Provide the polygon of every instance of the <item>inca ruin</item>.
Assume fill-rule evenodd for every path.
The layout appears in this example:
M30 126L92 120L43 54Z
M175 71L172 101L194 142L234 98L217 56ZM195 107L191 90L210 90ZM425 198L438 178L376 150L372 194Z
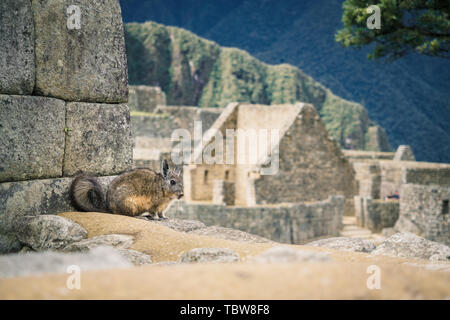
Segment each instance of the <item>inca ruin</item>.
M413 299L418 291L423 299L448 299L450 295L450 163L417 161L414 149L404 143L393 150L385 129L371 119L363 105L339 97L292 65L266 65L242 50L222 47L182 29L163 26L153 22L123 24L121 4L118 0L1 0L0 27L0 299L137 299L203 299ZM109 183L129 170L151 169L161 177L163 160L181 171L182 192L164 211L165 219L146 214L136 217L110 213L109 209L87 212L78 211L69 192L74 177L81 173L95 176L104 195L94 190L86 195L89 200L107 202ZM80 265L84 276L81 290L54 291L68 265ZM392 272L382 276L391 281L384 291L366 288L367 268L371 264ZM238 281L236 295L230 295L221 281L230 282L237 267L250 276ZM191 297L173 288L189 286L186 274L199 278L208 286L193 285ZM340 291L340 285L331 280L319 288L313 284L330 276L341 279L349 289ZM38 293L23 277L32 277L43 290ZM143 279L139 291L133 286L135 273ZM281 273L279 285L266 280ZM108 269L118 282L104 280ZM290 281L304 290L287 290ZM316 271L307 274L309 265ZM253 285L250 277L259 277Z

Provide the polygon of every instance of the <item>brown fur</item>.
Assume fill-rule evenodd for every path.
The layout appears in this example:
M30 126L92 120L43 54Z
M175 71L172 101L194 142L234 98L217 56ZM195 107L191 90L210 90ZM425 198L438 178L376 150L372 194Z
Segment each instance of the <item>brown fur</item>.
M95 193L100 199L98 184L94 178L86 175L81 175L75 178L71 187L71 197L75 206L82 211L106 211L112 213L133 216L138 216L144 213L148 213L153 217L165 218L163 212L167 207L171 200L179 198L183 195L183 187L179 171L175 170L169 170L167 163L164 161L161 168L161 174L146 168L135 169L128 171L120 175L113 180L108 187L106 202L106 208L96 207L92 202L93 185L96 187Z

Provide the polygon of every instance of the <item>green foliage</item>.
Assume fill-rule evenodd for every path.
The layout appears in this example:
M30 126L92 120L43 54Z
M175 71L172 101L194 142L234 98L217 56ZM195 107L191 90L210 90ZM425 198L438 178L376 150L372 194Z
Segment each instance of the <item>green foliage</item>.
M374 45L372 53L368 54L369 59L385 58L392 60L405 56L408 52L415 52L425 55L449 58L450 34L450 6L448 0L346 0L343 4L343 11L342 21L345 27L337 32L335 39L345 47L353 46L359 48L369 45ZM371 5L376 5L380 8L381 18L381 29L368 29L367 20L374 13L366 10Z
M323 117L324 122L330 133L344 147L356 149L365 149L366 133L371 123L364 107L356 103L350 102L336 96L329 90L297 68L288 64L270 65L263 63L242 50L234 48L223 48L212 42L201 38L183 29L163 26L152 22L147 22L140 27L134 23L125 25L130 82L134 84L154 85L160 81L160 76L169 78L163 82L169 84L162 87L169 105L195 105L201 107L224 107L231 102L246 102L258 104L274 104L293 103L298 101L312 103ZM151 43L148 38L155 34L161 36ZM144 41L142 46L135 44L136 39ZM157 54L157 57L148 57L149 54ZM162 61L158 66L155 61ZM391 148L386 141L387 149ZM133 45L129 45L130 40Z
M127 52L133 52L133 55L140 58L128 62L129 83L132 84L147 83L145 84L161 87L165 92L170 86L170 80L171 52L172 50L170 36L168 30L163 26L151 23L138 24L136 23L129 23L125 29L126 47Z

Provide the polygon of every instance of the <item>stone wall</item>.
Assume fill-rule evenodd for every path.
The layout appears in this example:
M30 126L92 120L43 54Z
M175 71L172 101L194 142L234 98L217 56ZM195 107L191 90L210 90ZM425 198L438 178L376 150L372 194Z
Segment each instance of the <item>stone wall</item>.
M424 237L430 240L441 242L450 245L450 214L449 210L450 194L450 186L429 185L409 184L404 184L401 189L400 194L400 216L395 226L397 231L406 231L415 233Z
M235 204L235 183L230 181L222 180L214 180L213 183L213 201L211 201L215 204L224 204L229 206Z
M357 182L358 192L359 196L366 196L378 199L380 195L381 178L380 167L377 163L369 162L354 162L353 167L355 170L355 178Z
M194 203L187 203L183 201L175 201L170 205L165 213L170 218L175 218L199 220L209 226L218 226L236 229L284 243L300 244L312 239L324 236L337 236L342 226L342 217L344 202L343 196L333 196L324 201L309 203L297 203L281 205L264 206L244 207Z
M131 128L134 141L133 158L134 166L148 166L152 167L155 163L159 163L163 157L170 159L169 155L175 143L170 140L173 132L178 129L185 129L189 131L192 139L194 139L194 125L195 121L201 121L203 133L207 131L219 116L222 110L218 108L202 108L187 106L158 106L153 113L132 113L131 118Z
M410 146L408 145L400 145L397 149L397 150L393 159L393 160L398 161L414 161L416 160L412 150Z
M428 185L433 184L444 186L450 186L450 164L436 163L397 160L383 160L385 159L376 160L367 158L363 159L359 158L351 158L351 162L356 174L355 176L358 184L358 194L361 196L369 196L375 199L382 199L386 196L392 193L399 192L402 185L407 183Z
M174 130L179 129L187 129L193 137L194 129L194 121L201 121L203 132L210 128L211 126L221 113L222 109L216 108L202 108L187 106L160 106L153 111L153 113L133 113L131 117L131 124L133 137L153 137L170 138Z
M318 114L313 106L305 104L291 126L286 131L279 144L279 158L280 166L278 174L261 176L255 180L255 187L256 203L272 203L323 200L332 195L342 195L351 200L356 193L356 182L354 176L354 171L352 167L342 154L339 147L330 137Z
M449 236L448 217L439 213L444 203L447 191L450 187L450 164L421 162L414 161L414 156L409 146L399 146L392 160L387 160L388 153L352 152L345 152L346 156L351 162L356 173L356 178L358 186L358 196L353 199L357 225L368 228L374 232L379 232L384 228L389 228L395 226L395 230L412 232L432 240L448 243ZM384 201L385 196L400 192L400 201Z
M67 198L68 185L75 174L81 170L104 176L115 175L132 167L132 146L129 109L124 103L128 100L128 86L127 65L120 5L118 0L87 1L51 0L46 1L28 0L2 0L0 7L0 112L0 220L2 240L16 216L54 213L72 209Z
M166 98L165 94L160 87L156 87L148 86L140 85L142 86L129 86L129 91L128 104L130 111L147 112L151 113L156 109L158 105L166 105Z
M387 135L383 127L376 125L375 126L371 126L369 127L365 137L366 143L366 150L372 151L391 150L393 149L389 143Z
M34 25L35 68L35 83L34 92L39 95L55 97L68 101L78 101L100 103L126 103L128 99L128 86L127 59L125 49L124 33L119 0L104 0L100 1L80 0L53 0L41 1L31 0ZM78 8L79 20L73 4Z
M26 95L32 94L35 82L35 67L34 29L33 16L30 0L2 0L0 3L0 35L0 85L1 93L9 94Z
M426 167L416 167L406 168L404 174L404 182L411 184L433 185L446 186L450 186L450 164L435 164L434 166Z
M231 165L214 165L214 166L203 164L198 165L184 166L184 173L189 172L184 181L185 193L191 200L198 201L213 201L213 190L214 188L213 181L218 180L226 180L233 183L236 172L235 166Z
M393 160L395 153L393 152L383 152L371 151L351 150L342 150L342 152L346 158L350 160L350 162L365 160L377 160L375 159L382 160L380 159L389 160Z
M190 170L189 181L185 185L185 192L191 200L206 201L212 201L213 197L212 185L211 181L226 178L235 183L235 205L250 206L256 204L273 204L291 202L326 200L330 195L344 195L348 200L347 210L351 215L353 197L356 193L356 184L352 167L341 153L340 149L330 137L314 107L304 103L265 106L242 103L231 103L223 112L213 125L225 138L229 128L235 132L233 156L233 164L192 164L185 169ZM247 139L243 150L238 149L238 140L236 132L240 129L248 138L252 131L257 139L261 139L260 129L266 130L269 149L279 145L279 170L271 175L259 175L260 163L251 162L250 157L252 149ZM212 144L213 136L203 135L203 152ZM277 142L270 142L274 130L278 130L278 138ZM223 159L227 158L228 147L224 140L223 151ZM272 150L264 153L273 157ZM265 150L258 150L257 154L261 155ZM238 155L243 161L238 162Z
M400 202L397 200L385 200L373 199L370 197L355 196L355 210L356 222L358 226L367 228L376 233L380 233L383 228L390 228L394 226L399 216L400 206Z

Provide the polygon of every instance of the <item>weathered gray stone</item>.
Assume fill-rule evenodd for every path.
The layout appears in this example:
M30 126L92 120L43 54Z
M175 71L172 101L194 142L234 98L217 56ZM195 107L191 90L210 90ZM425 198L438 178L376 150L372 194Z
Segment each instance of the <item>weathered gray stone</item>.
M120 173L131 168L132 164L132 146L129 111L127 105L89 104L91 103L68 103L66 120L68 129L64 161L64 175L67 176L73 175L80 171L94 172L100 175L107 175Z
M412 222L410 217L406 215L401 215L397 221L394 227L394 231L399 232L407 232L414 233L414 234L422 236L423 235L423 231L418 225L413 222Z
M383 236L385 237L389 237L395 234L396 232L394 228L383 228L382 233Z
M360 252L369 252L373 251L376 247L375 243L373 241L356 238L338 237L323 239L315 241L305 244L306 245L320 247L328 248L345 251Z
M449 211L450 193L450 186L428 185L408 184L404 184L400 191L400 216L395 225L395 230L401 232L411 232L430 240L444 243L450 246L450 215Z
M56 179L35 180L16 182L0 183L0 234L7 234L13 232L13 227L17 220L24 216L28 215L53 214L75 210L70 203L69 194L69 188L72 178L58 178ZM98 177L99 182L103 185L105 191L107 186L116 176Z
M140 265L151 264L152 262L151 257L148 255L135 250L129 249L118 249L119 253L134 265Z
M239 255L234 251L230 249L224 248L196 248L182 254L180 261L184 263L206 263L211 262L218 263L239 262Z
M196 203L189 203L182 200L174 200L165 211L166 217L183 219L198 220L209 226L217 226L236 229L279 242L300 244L310 239L322 236L337 236L342 225L342 219L344 200L343 196L331 196L326 200L318 202L300 203L285 205L257 206L243 207Z
M234 229L215 226L211 226L209 227L201 228L188 232L191 234L203 235L216 238L236 241L240 241L254 243L265 243L272 242L271 240L262 237L238 230Z
M284 246L277 246L269 249L250 259L250 262L261 263L280 263L313 262L327 262L332 260L327 253L319 252L315 252L295 249L290 247Z
M4 254L16 252L20 251L22 247L21 243L20 243L14 235L10 234L0 234L0 254Z
M415 157L410 146L408 145L400 145L397 149L393 159L395 161L415 161Z
M159 224L180 232L190 232L199 229L206 228L205 224L199 221L194 220L190 220L171 218L173 219L157 220L149 220L150 222Z
M136 111L149 112L149 113L154 112L158 105L166 105L166 98L165 94L160 87L156 87L140 85L141 86L129 86L129 96L128 103L130 110Z
M234 205L235 197L235 182L222 180L223 179L216 179L214 180L213 181L212 198L212 202L215 204L224 205L228 205L229 206Z
M111 246L119 249L126 249L130 247L133 243L133 237L129 235L113 234L106 235L102 235L98 236L72 243L62 249L64 250L62 251L71 252L88 251L100 246Z
M78 266L81 272L89 270L119 268L131 267L133 265L115 249L110 247L99 247L87 253L61 253L48 251L44 252L35 252L15 254L0 256L0 277L10 277L29 276L50 273L61 273L66 274L75 271L67 268L70 266Z
M393 227L398 219L399 215L400 207L400 202L397 200L373 200L369 197L365 197L363 206L364 214L365 227L373 232L377 233L381 232L383 228L389 227Z
M378 255L383 255L408 258L413 258L437 261L450 261L450 247L443 244L428 240L411 233L406 232L404 233L397 233L388 238L375 249L371 254Z
M17 221L14 227L16 235L20 242L27 246L28 246L37 251L41 251L49 249L54 250L62 249L71 243L80 241L87 237L87 231L76 223L68 219L55 215L42 215L38 216L26 216Z
M0 50L0 93L13 94L21 94L26 95L32 93L34 87L35 69L34 42L34 30L33 17L30 0L2 0L0 3Z
M133 137L164 138L170 141L171 136L173 131L180 128L187 129L193 136L195 121L201 121L204 132L211 127L214 122L220 115L223 109L217 108L202 108L190 106L158 106L154 112L150 114L136 113L133 114L131 120ZM152 141L151 145L141 147L152 147L157 141Z
M60 100L49 98L41 97L6 95L0 95L0 182L53 177L62 176L62 166L64 151L65 102Z
M32 0L32 7L36 28L35 32L36 74L36 92L41 95L56 97L69 101L76 101L117 103L126 102L128 93L127 84L128 80L124 36L120 5L118 0L50 0L46 1ZM76 20L76 12L70 6L74 5L79 8L80 20L79 28L74 28Z

